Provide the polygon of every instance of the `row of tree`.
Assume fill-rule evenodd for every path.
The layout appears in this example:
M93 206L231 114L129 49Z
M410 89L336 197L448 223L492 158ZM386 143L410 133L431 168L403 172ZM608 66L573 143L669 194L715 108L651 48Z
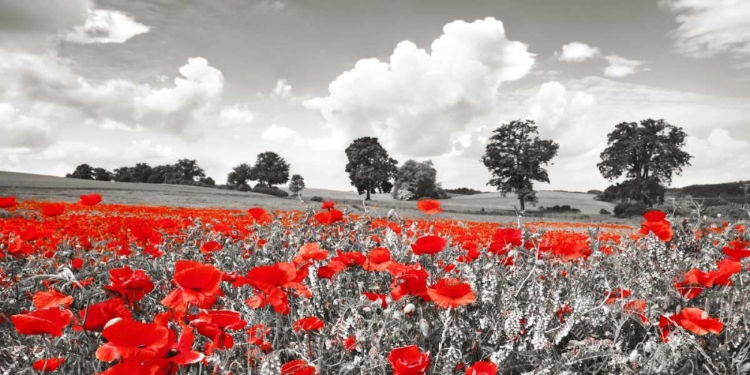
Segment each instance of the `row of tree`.
M103 168L93 167L88 164L82 164L76 167L73 173L65 175L68 178L73 178L90 180L124 182L155 183L170 183L174 184L195 183L211 186L216 185L213 179L205 176L205 171L198 165L196 160L186 159L180 159L177 163L173 164L160 165L153 167L146 163L138 163L134 166L125 166L115 169L111 172Z

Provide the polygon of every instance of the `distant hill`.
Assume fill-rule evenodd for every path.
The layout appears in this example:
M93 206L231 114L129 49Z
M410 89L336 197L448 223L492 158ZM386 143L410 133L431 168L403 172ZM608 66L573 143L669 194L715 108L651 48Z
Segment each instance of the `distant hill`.
M731 182L727 183L691 185L680 188L673 188L667 189L667 197L675 197L688 196L704 200L707 205L719 205L733 203L742 204L746 202L745 193L742 186L739 182ZM748 192L750 195L750 188Z

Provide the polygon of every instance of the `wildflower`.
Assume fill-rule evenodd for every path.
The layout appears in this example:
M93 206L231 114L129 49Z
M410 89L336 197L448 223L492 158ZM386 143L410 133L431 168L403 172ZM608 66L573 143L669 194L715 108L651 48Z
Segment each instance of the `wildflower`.
M612 304L617 300L623 299L629 297L632 293L630 290L619 287L618 287L613 290L614 291L608 292L607 291L607 295L606 304Z
M188 317L191 326L196 328L197 332L211 340L212 342L211 348L228 349L234 347L234 339L227 331L236 331L242 329L247 325L246 321L242 320L239 312L228 310L203 310L196 316Z
M35 308L39 310L44 309L51 307L57 307L68 308L73 302L73 297L63 294L58 291L54 290L47 291L40 291L36 293L33 298L33 304Z
M65 358L61 357L54 357L50 358L46 358L35 361L32 365L33 369L40 372L52 372L56 371L59 367L65 363Z
M89 194L87 195L82 195L81 194L79 203L88 206L93 206L101 202L102 200L102 196L98 194Z
M440 252L446 247L447 241L439 236L430 235L419 238L415 243L411 245L412 250L415 254L420 255L426 254L433 255Z
M429 199L425 199L417 202L417 208L424 213L428 215L438 214L444 212L440 206L442 206L438 200Z
M335 202L331 201L324 201L321 206L321 210L327 210L329 211L335 208Z
M96 358L105 362L110 362L119 358L141 362L149 360L155 357L158 350L164 347L168 343L169 333L168 329L159 325L151 323L144 323L131 320L116 319L109 322L102 331L102 336L108 341L96 350Z
M672 227L670 222L666 220L666 213L661 211L653 210L645 213L643 216L646 221L643 222L640 230L641 234L646 235L652 231L661 241L666 242L671 240L673 235Z
M51 307L43 309L37 310L23 314L13 315L10 319L16 330L19 334L28 335L49 334L58 337L62 335L62 329L68 325L72 319L72 314L68 309L62 310L58 307Z
M8 209L11 208L16 205L16 198L13 196L8 196L6 197L0 197L0 208L4 209Z
M109 272L111 283L103 288L108 291L116 295L131 304L140 300L154 289L154 284L144 270L133 270L127 265L122 268L112 268Z
M333 209L315 214L315 219L320 223L325 225L334 223L343 220L343 212L336 209Z
M388 356L388 360L390 363L393 370L393 375L421 375L426 373L429 367L430 361L429 354L423 352L415 345L408 346L392 349Z
M368 252L366 261L362 264L362 268L368 271L385 271L392 262L391 259L391 254L389 250L385 248L380 247L372 249Z
M51 217L55 217L63 214L65 209L65 206L61 203L47 203L41 205L43 215Z
M222 276L222 272L213 266L189 260L178 260L175 265L175 272L173 278L175 282L179 287L167 295L160 303L176 311L184 311L188 303L201 307L205 307L208 303L212 305L218 291Z
M83 329L89 331L102 331L107 323L111 320L117 318L128 320L132 319L132 313L127 309L123 300L119 298L111 298L102 302L93 304L78 312L81 323L77 322L73 324L73 329L77 331Z
M221 250L222 250L222 246L219 242L215 241L209 241L202 245L201 244L200 251L202 253L208 253L215 252Z
M471 366L466 369L465 375L496 375L498 368L493 362L487 361L478 361Z
M321 330L324 326L324 322L320 319L316 317L307 317L298 320L294 322L293 326L294 332L299 332L300 330L307 331L317 331Z
M444 308L455 308L473 303L475 300L475 294L471 289L470 285L457 279L449 278L445 278L440 280L430 288L427 289L427 292L433 302L438 306Z
M293 360L285 363L281 368L281 375L317 375L318 373L317 369L303 360Z

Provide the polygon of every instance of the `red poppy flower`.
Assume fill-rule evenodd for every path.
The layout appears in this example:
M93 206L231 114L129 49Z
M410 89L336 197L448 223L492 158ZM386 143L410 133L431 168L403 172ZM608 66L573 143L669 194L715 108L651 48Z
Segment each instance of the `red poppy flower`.
M259 221L264 217L268 215L267 211L265 209L258 207L253 207L248 210L248 214L253 217L256 221Z
M71 263L71 268L72 266L73 270L80 270L83 266L84 263L82 259L80 258L74 258Z
M324 201L321 206L321 210L331 210L335 208L335 202L331 201Z
M66 362L64 357L53 357L51 358L47 358L38 360L33 363L32 366L33 369L40 372L51 372L55 371L62 365Z
M281 368L281 375L317 375L318 373L317 369L303 360L293 360L285 363Z
M438 214L444 212L440 206L441 206L440 202L436 200L430 199L425 199L417 202L417 208L424 213L428 215Z
M16 198L13 196L10 196L6 197L0 197L0 208L7 209L11 208L16 205Z
M391 285L391 293L392 299L397 301L407 295L411 295L419 297L425 301L430 301L431 299L427 289L427 279L429 275L426 270L418 266L389 267L389 272L395 276Z
M415 345L414 345L392 349L389 354L388 359L393 370L393 375L420 375L425 374L428 370L430 362L429 354L421 352L421 350Z
M200 251L202 253L209 253L221 250L222 246L219 242L215 241L209 241L202 245L201 244Z
M242 329L247 325L246 321L242 320L239 312L228 310L209 310L207 311L202 311L195 317L190 318L190 325L196 328L199 333L212 341L212 348L228 349L234 347L234 339L227 331L236 331Z
M87 206L93 206L101 202L102 200L102 196L98 194L89 194L87 195L82 195L81 194L79 203L80 203Z
M68 310L62 310L57 306L48 308L11 316L11 321L19 334L29 335L48 334L58 337L62 335L62 329L68 325L72 319L72 313Z
M122 268L112 268L109 272L111 283L102 288L107 291L111 292L131 304L140 300L154 289L154 284L144 270L133 270L127 265Z
M640 231L642 235L647 235L652 231L661 241L666 242L671 240L673 235L672 227L670 222L666 220L666 213L661 211L653 210L645 213L643 216L646 221L642 223Z
M371 250L367 253L367 258L363 264L362 262L362 268L368 271L385 271L392 262L391 259L391 254L389 250L385 248L379 247Z
M309 261L313 260L317 261L321 261L326 259L328 255L328 251L320 248L320 243L316 242L312 242L304 245L300 247L298 255L294 259L294 264L300 264Z
M330 260L340 262L347 267L358 265L362 265L368 259L365 255L360 252L353 251L347 252L343 252L337 249L337 255Z
M123 300L119 298L112 298L101 302L93 304L78 312L81 323L74 323L73 330L79 330L84 329L88 331L102 331L107 323L111 320L117 318L128 320L132 319L132 313L127 309Z
M384 310L388 306L387 299L387 295L385 294L381 294L370 292L363 292L363 294L370 302L380 301L381 306Z
M736 260L740 260L750 256L750 249L743 248L747 245L738 241L731 241L728 245L722 248L722 252L729 257Z
M498 367L493 362L487 361L480 361L475 363L466 369L465 375L496 375Z
M270 266L262 266L256 267L250 270L245 278L240 279L233 285L238 286L244 284L248 284L256 289L256 295L246 300L246 304L252 308L259 308L269 304L278 313L286 315L290 312L290 308L287 294L283 289L290 290L299 296L303 296L307 298L311 297L311 293L307 287L300 282L308 275L306 270L298 270L294 264L281 262Z
M670 318L678 325L687 330L697 335L704 335L708 333L720 334L723 328L723 323L716 319L710 317L702 310L698 308L687 307L681 310L680 313L672 315Z
M356 350L357 344L355 336L350 336L345 339L343 343L344 347L347 351L352 351Z
M315 219L320 223L325 225L334 223L343 220L343 212L335 209L330 209L332 210L321 212L315 214Z
M54 290L47 291L40 291L36 293L33 298L33 304L36 309L39 310L45 309L51 307L57 307L61 306L64 308L68 308L73 302L73 297L64 294L58 291Z
M207 304L213 304L218 291L222 276L222 272L213 266L189 260L178 260L175 265L174 281L179 287L164 298L161 302L164 305L177 311L184 311L187 303L206 308Z
M518 229L510 228L501 228L496 230L493 236L493 241L499 244L501 248L507 248L509 245L517 247L522 245L523 242L522 231Z
M61 215L64 213L65 206L61 203L47 203L41 205L43 215L51 217L53 217Z
M320 319L316 317L308 317L297 320L293 324L293 328L295 332L299 332L300 330L307 331L320 331L324 326L324 322Z
M572 313L572 308L567 304L565 304L557 310L556 314L561 324L565 322L565 315L568 314Z
M674 323L666 316L660 315L659 321L659 325L660 337L663 343L669 342L668 337L671 332L672 328L674 327Z
M629 297L632 293L630 290L619 287L618 287L613 290L614 291L608 292L607 291L607 295L606 304L612 304L617 300Z
M455 308L473 303L475 300L475 294L471 289L470 285L459 280L460 279L447 278L443 278L430 288L427 289L427 292L436 305L443 308Z
M710 272L710 275L713 279L713 285L730 286L734 284L729 278L738 273L742 270L741 262L733 259L723 259L717 262L717 270Z
M144 323L131 320L116 319L108 323L102 332L102 336L108 341L96 350L96 358L105 362L110 362L120 358L124 360L130 360L142 362L154 358L159 350L168 344L169 334L169 330L166 328L157 324L149 323Z
M646 306L646 300L634 300L626 303L623 307L623 312L637 316L644 324L649 322L649 321L645 314Z
M412 250L415 254L420 255L424 254L433 255L440 252L446 247L447 241L439 236L429 235L417 239L415 243L411 245Z
M180 366L184 366L198 362L204 359L204 354L192 349L195 339L195 335L192 329L186 326L182 326L182 332L178 340L175 342L174 332L170 331L169 344L161 348L154 359L148 363L160 368L164 371L164 374L173 374L177 372L177 368L174 368L173 364ZM162 374L162 372L155 372L158 374ZM166 372L171 368L171 372Z

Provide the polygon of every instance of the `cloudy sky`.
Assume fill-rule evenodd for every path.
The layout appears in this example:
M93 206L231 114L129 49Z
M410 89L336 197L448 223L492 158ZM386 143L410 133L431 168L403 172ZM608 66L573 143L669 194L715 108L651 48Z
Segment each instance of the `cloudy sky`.
M486 190L490 174L479 161L492 130L514 119L535 119L542 137L556 139L561 148L550 170L551 184L536 185L540 189L586 190L608 186L596 168L608 134L618 122L660 117L688 132L687 151L693 155L692 165L672 185L750 180L750 2L743 0L462 0L0 0L0 169L64 176L82 162L110 169L143 161L153 165L175 162L178 158L194 158L220 184L234 165L253 161L260 151L278 151L291 165L291 172L304 175L308 186L349 190L344 150L355 137L376 136L396 160L433 160L444 187L469 187Z

